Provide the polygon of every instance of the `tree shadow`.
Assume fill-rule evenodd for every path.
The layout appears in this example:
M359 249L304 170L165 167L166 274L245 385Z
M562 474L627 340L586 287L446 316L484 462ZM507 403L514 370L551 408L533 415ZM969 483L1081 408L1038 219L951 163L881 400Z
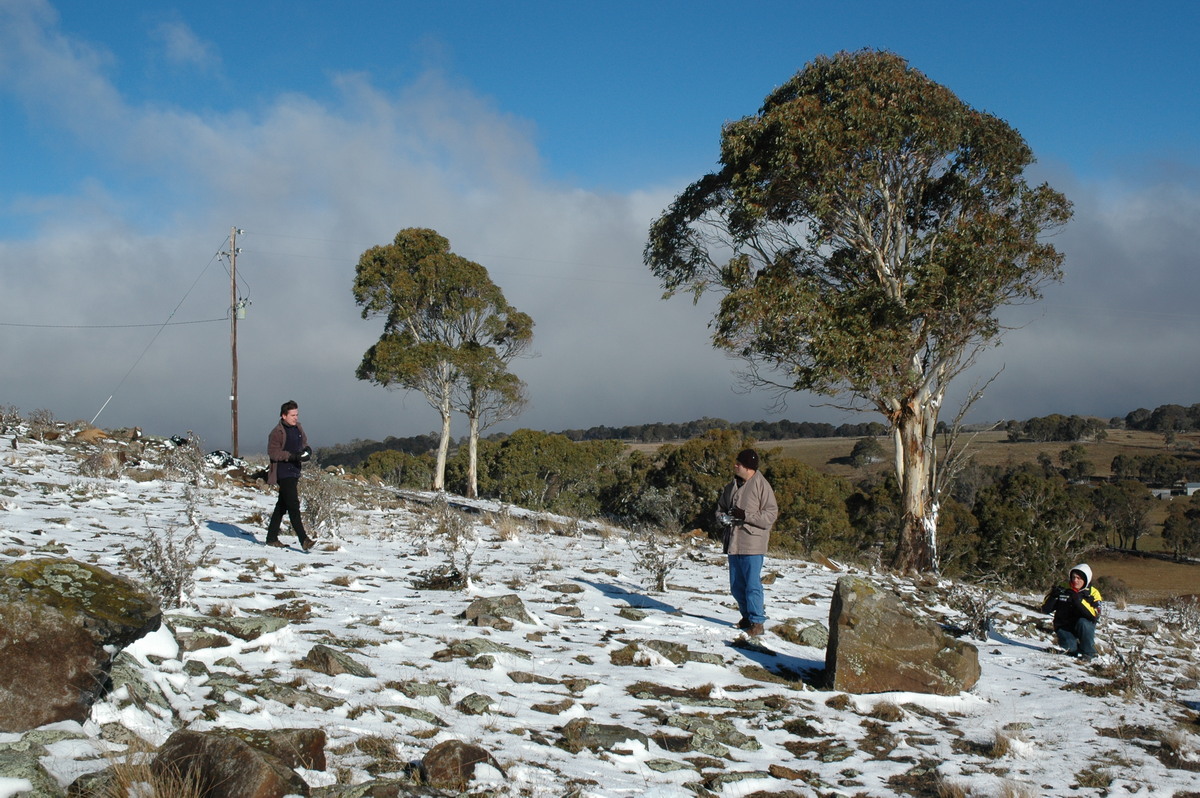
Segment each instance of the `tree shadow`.
M632 591L618 585L593 581L576 577L573 581L588 585L598 590L610 599L624 600L631 608L656 610L671 614L685 614L675 606L658 600L639 592Z

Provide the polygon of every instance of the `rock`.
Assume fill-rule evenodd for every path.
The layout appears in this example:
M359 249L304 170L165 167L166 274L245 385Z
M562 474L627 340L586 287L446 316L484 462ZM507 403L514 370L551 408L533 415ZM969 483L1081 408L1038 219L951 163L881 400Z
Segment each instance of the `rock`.
M331 710L346 703L339 699L300 689L268 681L257 689L257 693L261 697L278 701L290 707L309 707L324 710Z
M123 648L146 634L159 628L162 618L158 600L133 582L92 565L68 559L34 559L8 562L0 570L0 601L43 603L59 609L66 615L78 617L85 628L92 632L102 645Z
M324 645L318 644L313 647L304 658L296 663L299 666L321 673L332 676L344 674L367 678L373 678L375 674L367 667L357 662L346 654Z
M561 728L561 738L558 745L566 750L577 753L585 749L593 751L609 751L632 740L649 748L649 741L646 735L636 730L615 724L597 724L589 718L583 717L574 719Z
M772 632L787 641L796 644L822 649L827 648L829 637L828 631L820 622L789 619L784 623L772 628Z
M0 663L0 731L21 732L61 720L84 721L107 686L115 652L159 626L162 617L158 602L131 582L93 566L70 560L38 559L9 562L0 569Z
M498 619L509 619L533 625L537 623L527 612L519 596L514 594L495 597L483 597L475 599L467 608L462 616L471 624L477 626L493 626Z
M308 785L277 756L257 749L233 734L183 730L173 733L159 750L151 764L154 773L174 772L199 782L206 798L281 798L286 795L309 795Z
M473 777L477 764L487 764L503 774L503 770L491 754L479 746L467 744L457 740L447 740L437 745L424 756L421 763L421 771L426 782L431 786L443 789L464 790Z
M976 684L980 675L977 648L949 635L931 620L919 617L903 605L896 595L865 579L847 576L839 578L830 607L830 638L826 656L826 670L829 684L833 689L853 693L872 693L900 691L952 695L968 690Z
M264 635L280 630L289 624L287 619L270 616L258 616L256 617L231 617L178 618L180 624L198 624L238 638L247 641L254 640Z
M466 715L476 716L486 714L492 712L495 705L495 700L491 697L484 694L477 693L473 693L461 699L455 706L462 713Z
M45 769L39 760L48 754L42 746L32 746L22 750L7 746L0 746L0 778L9 779L24 779L30 783L32 789L27 793L17 793L21 795L28 795L51 798L64 795L57 782Z
M677 665L685 664L689 659L689 652L688 647L684 644L660 640L648 640L644 641L640 641L639 645L656 652L668 660Z
M321 771L326 769L325 747L327 738L324 730L307 728L266 730L235 728L224 731L237 737L257 750L266 752L278 757L287 767Z

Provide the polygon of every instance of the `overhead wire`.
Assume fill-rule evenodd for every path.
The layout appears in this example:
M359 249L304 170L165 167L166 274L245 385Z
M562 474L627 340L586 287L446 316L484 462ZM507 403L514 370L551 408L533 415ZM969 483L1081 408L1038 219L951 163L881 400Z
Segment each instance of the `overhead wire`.
M171 320L182 305L185 302L214 261L218 259L222 253L219 249L205 265L180 300L168 315L166 320L159 325L157 330L119 382L116 387L90 422L93 426L99 416L123 386L126 381L167 326L171 325ZM230 241L228 235L224 242ZM229 312L233 312L231 307Z

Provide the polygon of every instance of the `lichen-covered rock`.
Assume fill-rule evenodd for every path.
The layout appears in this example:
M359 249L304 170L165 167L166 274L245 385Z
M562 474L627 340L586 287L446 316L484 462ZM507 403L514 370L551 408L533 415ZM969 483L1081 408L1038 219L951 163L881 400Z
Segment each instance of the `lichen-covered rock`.
M327 768L325 750L327 739L325 731L321 729L306 728L261 730L257 729L232 728L224 731L237 737L258 750L267 752L277 757L289 767L323 771Z
M856 577L843 577L838 580L831 604L826 667L828 680L833 689L853 693L873 693L900 691L952 695L973 688L980 676L978 652L974 646L949 635L931 620L920 617L903 605L895 594L868 580Z
M0 568L0 708L0 731L23 732L51 722L87 720L92 705L105 691L115 652L159 626L162 615L157 600L131 582L94 566L70 560L36 559L9 562Z
M162 617L158 600L129 579L118 576L96 566L69 559L38 559L11 561L0 568L0 602L35 603L58 609L68 618L78 618L84 627L97 636L101 644L121 648L159 628Z
M303 659L296 663L301 667L331 676L346 674L367 678L374 677L374 673L366 666L352 659L349 655L322 644L314 645Z
M47 755L45 748L39 745L23 748L7 746L0 746L0 778L9 779L23 779L30 783L31 789L28 793L20 793L26 795L32 795L47 798L56 798L65 794L56 781L45 769L39 760Z

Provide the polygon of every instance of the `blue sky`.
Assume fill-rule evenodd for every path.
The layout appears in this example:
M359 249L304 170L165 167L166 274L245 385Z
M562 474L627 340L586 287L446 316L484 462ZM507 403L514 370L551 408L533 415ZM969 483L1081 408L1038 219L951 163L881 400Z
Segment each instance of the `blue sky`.
M755 112L766 95L817 55L864 47L891 49L974 106L1004 117L1027 138L1039 160L1033 171L1076 201L1076 219L1060 236L1068 278L1037 305L1013 311L1014 332L980 364L980 376L1004 370L978 407L978 420L1062 412L1121 414L1137 406L1196 401L1195 229L1200 209L1200 103L1195 85L1200 13L1193 3L1053 3L684 3L126 2L118 4L0 0L0 325L0 365L8 376L0 402L88 419L112 396L97 424L142 426L161 435L193 428L217 445L228 446L229 324L115 329L99 326L223 318L229 303L228 274L214 256L234 223L244 229L239 267L252 306L239 332L242 449L256 449L283 398L297 398L308 427L323 443L429 432L437 418L421 400L354 381L353 369L380 329L359 317L349 292L357 254L408 226L434 226L459 252L486 265L514 304L534 316L536 358L516 364L534 400L519 424L547 429L719 417L862 421L800 396L773 414L768 398L736 392L735 365L707 345L709 307L662 301L640 258L647 226L681 188L715 166L721 123Z

